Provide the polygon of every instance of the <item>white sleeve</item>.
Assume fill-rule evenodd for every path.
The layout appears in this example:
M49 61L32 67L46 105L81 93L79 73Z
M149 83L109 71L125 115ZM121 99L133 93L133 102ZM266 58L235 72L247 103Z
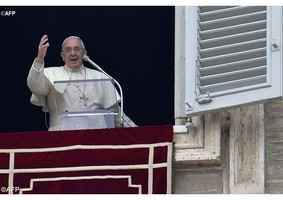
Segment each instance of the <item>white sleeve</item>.
M38 68L38 63L37 63L34 61L30 69L27 79L27 84L31 92L35 93L33 94L43 95L47 95L48 93L48 82L47 82L45 77L43 67L44 69L44 63L41 67L39 66Z

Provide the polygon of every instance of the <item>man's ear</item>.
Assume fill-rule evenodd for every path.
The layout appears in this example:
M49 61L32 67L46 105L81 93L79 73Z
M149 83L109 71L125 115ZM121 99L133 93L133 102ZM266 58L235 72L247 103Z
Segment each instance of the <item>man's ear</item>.
M62 51L60 54L62 58L63 61L65 61L64 54Z

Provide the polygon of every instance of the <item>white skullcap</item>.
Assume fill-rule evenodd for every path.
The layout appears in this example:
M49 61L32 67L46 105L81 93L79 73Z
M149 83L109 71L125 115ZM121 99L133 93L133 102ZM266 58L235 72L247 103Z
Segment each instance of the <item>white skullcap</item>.
M62 43L62 50L64 45L64 44L67 40L72 39L76 39L80 41L82 45L83 49L86 49L84 43L83 42L79 37L75 36L70 36L66 38Z

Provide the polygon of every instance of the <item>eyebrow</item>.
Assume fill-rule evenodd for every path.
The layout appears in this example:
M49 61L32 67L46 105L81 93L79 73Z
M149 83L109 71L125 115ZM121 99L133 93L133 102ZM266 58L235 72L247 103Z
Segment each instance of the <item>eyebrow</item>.
M65 48L65 49L76 48L83 48L79 46L70 47L72 46L68 46L66 47Z

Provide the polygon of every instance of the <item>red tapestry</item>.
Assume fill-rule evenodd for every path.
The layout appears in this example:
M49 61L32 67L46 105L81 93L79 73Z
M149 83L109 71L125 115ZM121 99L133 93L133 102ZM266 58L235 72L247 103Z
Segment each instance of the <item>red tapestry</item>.
M0 194L165 194L171 193L171 175L173 126L146 126L144 127L123 128L88 130L66 131L3 133L0 134L0 184L1 190Z

